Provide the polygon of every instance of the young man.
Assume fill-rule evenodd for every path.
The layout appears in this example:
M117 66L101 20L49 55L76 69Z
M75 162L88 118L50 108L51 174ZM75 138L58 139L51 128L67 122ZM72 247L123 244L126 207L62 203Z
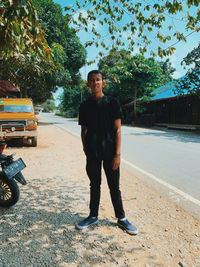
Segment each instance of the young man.
M94 70L88 73L88 80L87 85L91 90L91 97L80 105L79 114L79 125L81 125L81 135L83 147L87 160L86 167L87 174L90 180L90 212L89 217L77 223L75 228L81 230L90 226L91 225L98 223L98 214L100 199L101 173L102 163L106 175L107 181L110 191L111 198L115 213L116 218L118 218L118 226L126 230L130 234L137 234L138 232L137 228L130 223L125 217L119 186L119 171L120 161L121 139L121 124L122 112L118 101L112 97L104 95L102 90L106 83L103 79L103 75L99 70Z

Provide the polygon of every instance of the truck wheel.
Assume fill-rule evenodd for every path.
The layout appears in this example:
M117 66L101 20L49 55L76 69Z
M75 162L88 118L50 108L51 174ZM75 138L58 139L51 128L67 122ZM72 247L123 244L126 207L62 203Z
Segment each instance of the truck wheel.
M33 137L32 140L32 146L35 147L37 146L37 137Z

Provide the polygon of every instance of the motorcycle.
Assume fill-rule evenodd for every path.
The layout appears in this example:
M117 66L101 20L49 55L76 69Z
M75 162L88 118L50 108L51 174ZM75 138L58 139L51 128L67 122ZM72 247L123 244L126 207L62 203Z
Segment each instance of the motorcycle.
M14 157L15 153L11 155L7 155L3 154L3 150L5 149L6 145L5 141L0 140L0 164L2 169L0 172L0 206L3 207L8 207L12 206L18 202L20 194L19 188L17 182L21 183L22 185L26 185L26 181L24 177L21 172L26 166L22 159L20 158L14 161Z

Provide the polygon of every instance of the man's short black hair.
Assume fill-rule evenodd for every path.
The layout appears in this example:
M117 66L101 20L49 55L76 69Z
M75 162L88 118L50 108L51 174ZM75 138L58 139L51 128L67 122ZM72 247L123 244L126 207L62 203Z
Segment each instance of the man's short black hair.
M87 76L87 81L89 81L90 76L93 74L100 74L102 77L102 81L103 79L103 75L101 71L97 70L93 70L89 72Z

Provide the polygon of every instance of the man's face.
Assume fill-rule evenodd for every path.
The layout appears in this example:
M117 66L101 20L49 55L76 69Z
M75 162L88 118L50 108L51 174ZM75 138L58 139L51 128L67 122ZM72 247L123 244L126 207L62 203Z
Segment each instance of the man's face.
M87 86L92 90L90 91L94 94L97 94L102 92L102 88L105 86L105 82L102 78L102 75L100 74L91 74L89 77L89 79L87 83Z

